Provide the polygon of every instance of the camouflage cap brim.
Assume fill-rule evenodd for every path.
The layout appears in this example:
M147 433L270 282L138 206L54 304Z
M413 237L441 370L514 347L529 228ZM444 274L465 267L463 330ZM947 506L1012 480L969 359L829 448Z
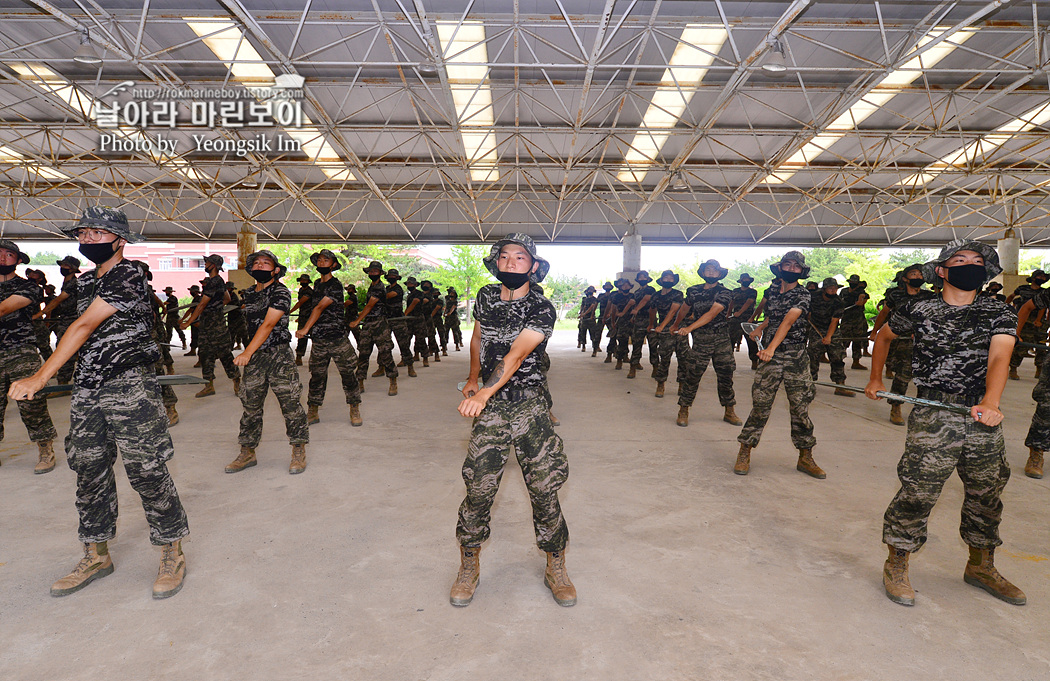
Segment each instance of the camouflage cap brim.
M960 251L972 251L981 255L984 261L984 266L986 273L985 281L992 279L1003 271L1000 265L997 252L992 246L976 241L959 239L952 241L945 245L936 259L925 263L922 267L923 276L926 282L938 287L943 286L943 280L936 273L935 269Z
M530 281L534 283L541 283L551 268L548 261L538 256L535 244L529 235L514 233L496 242L490 249L490 254L483 259L484 265L494 277L498 274L497 260L502 248L510 244L515 244L524 248L538 265L535 272L530 274Z

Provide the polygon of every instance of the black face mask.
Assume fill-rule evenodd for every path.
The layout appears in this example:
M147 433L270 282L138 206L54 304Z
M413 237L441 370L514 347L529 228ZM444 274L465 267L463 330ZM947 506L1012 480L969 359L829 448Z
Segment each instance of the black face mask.
M523 273L498 271L495 276L503 285L512 290L516 290L529 281L530 273L526 272Z
M781 270L780 277L781 280L787 283L793 283L797 282L801 277L802 279L802 274L800 273L785 271Z
M422 290L427 291L429 291L428 292L432 290L432 286L428 284L422 286Z
M710 284L718 282L720 279L720 277L712 277L702 276L702 277L706 283Z
M63 277L67 276L72 273L72 269L65 267L60 267L60 273Z
M397 281L397 279L395 278L387 278L387 280L390 285L394 285Z
M624 285L620 287L619 288L620 291L625 293L629 291L630 291L631 287L630 285Z
M4 265L0 266L0 275L5 276L14 273L14 272L18 264L14 264L10 265ZM29 280L35 283L37 283L33 280Z
M661 281L657 283L659 283L661 287L665 289L669 289L676 285L675 284L674 282L662 281Z
M254 269L249 271L250 276L260 283L267 283L275 276L273 271L257 269Z
M603 286L603 290L607 293L611 292L613 289L612 287L608 288L604 288Z
M112 258L116 251L115 245L117 240L111 242L97 243L88 243L80 244L79 249L80 253L92 262L98 265L102 264Z
M908 285L914 288L919 288L924 285L925 281L923 278L912 278L907 280Z
M373 274L369 273L368 276L371 281L375 282L379 280L381 276L380 274Z
M646 280L636 280L639 285L643 287L649 284L653 280L649 279L644 279Z
M954 287L964 291L973 291L978 289L984 282L987 273L984 265L972 264L965 264L946 268L947 272L947 281Z
M317 272L323 276L329 274L333 271L331 267L316 267Z
M418 285L412 284L406 286L411 291L416 289Z

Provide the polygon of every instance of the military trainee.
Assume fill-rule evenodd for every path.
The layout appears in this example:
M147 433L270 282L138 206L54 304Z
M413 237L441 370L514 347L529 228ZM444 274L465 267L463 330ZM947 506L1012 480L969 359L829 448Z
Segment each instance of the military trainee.
M839 284L832 276L823 280L819 289L813 292L809 316L810 328L809 348L810 370L813 380L818 380L820 357L826 353L830 364L832 382L843 386L846 380L845 365L845 347L842 337L840 322L844 312L844 304L838 294ZM856 393L838 387L834 394L854 398Z
M240 394L243 410L238 438L240 453L225 469L225 473L235 473L257 464L256 450L261 439L263 424L263 409L267 391L271 390L277 399L286 424L286 434L292 449L289 474L299 474L306 470L306 445L309 441L307 418L301 404L302 387L290 345L291 335L288 329L288 314L291 307L291 293L279 280L284 268L273 253L267 250L260 250L246 257L246 271L257 283L244 292L244 309L248 331L252 339L246 348L233 361L245 371L243 388Z
M60 294L43 310L44 316L53 321L51 330L59 341L77 316L77 277L81 272L81 261L73 256L68 256L56 262L63 277ZM58 384L64 385L69 384L72 378L77 357L74 353L57 373ZM69 395L68 391L51 393L51 397Z
M186 335L179 323L179 312L178 314L179 300L175 295L173 287L169 286L163 289L165 296L164 302L165 336L164 342L169 343L171 342L176 331L181 342L183 350L187 348Z
M186 309L182 317L182 321L188 320L193 313L195 308L199 304L201 296L200 286L195 284L190 286L188 290L191 300L190 307ZM197 356L199 322L189 325L190 337L190 350L183 356ZM180 330L185 328L180 322L179 326ZM200 366L199 361L194 366Z
M752 370L756 370L758 366L758 350L756 341L743 333L742 324L748 321L755 309L758 292L750 285L755 281L749 273L743 273L738 279L739 287L732 290L732 306L729 318L729 324L730 342L739 351L742 340L746 340Z
M131 231L125 214L120 209L98 206L85 209L79 222L62 230L80 240L80 252L97 265L78 279L77 308L79 313L53 354L33 376L12 383L8 396L18 400L31 399L76 351L80 350L70 408L70 428L64 444L68 463L77 476L76 504L80 519L79 537L84 546L84 556L71 573L53 584L52 596L67 596L114 571L107 544L116 534L117 492L113 468L119 450L129 482L142 499L152 544L162 546L161 564L152 591L154 599L173 596L182 588L187 568L180 541L189 533L186 515L165 463L175 455L154 367L160 354L150 335L153 322L144 271L123 257L124 244L143 239Z
M568 477L568 465L562 440L554 431L545 397L546 380L540 368L542 354L552 333L556 315L553 305L533 288L549 272L549 263L537 255L534 242L525 234L512 234L494 244L483 262L500 283L481 287L474 308L475 325L470 348L470 369L459 410L463 416L474 418L467 456L461 472L468 491L460 507L457 534L461 551L461 565L449 597L452 605L465 606L471 602L478 584L480 546L490 535L491 508L509 455L509 448L513 445L531 500L537 545L548 554L544 582L559 605L572 607L577 601L577 593L567 573L565 558L568 531L556 493Z
M224 265L224 260L221 255L211 254L204 258L207 277L201 291L201 297L189 318L182 322L182 328L189 326L199 319L201 334L198 349L203 378L208 382L203 389L194 396L198 398L214 395L215 364L216 360L220 361L228 378L232 379L234 395L239 395L240 387L240 373L233 360L232 342L223 308L229 301L229 294L220 273Z
M1024 469L1025 475L1031 478L1039 479L1043 478L1044 458L1045 454L1050 448L1050 372L1041 373L1032 392L1032 398L1037 404L1024 445L1029 448L1029 456ZM1033 313L1038 311L1045 314L1050 305L1050 289L1041 289L1022 305L1018 314L1017 334L1021 338L1027 322Z
M390 328L385 315L386 288L380 280L384 272L382 264L378 261L372 261L363 270L372 282L367 293L368 298L365 307L350 324L351 328L361 327L358 348L359 352L357 372L357 379L364 393L364 381L367 376L368 366L373 347L377 348L377 361L389 379L388 395L393 396L398 394L397 380L398 372L392 356L393 344Z
M46 275L42 270L35 270L27 268L25 272L25 279L41 289L41 301L33 305L30 311L36 346L44 360L50 357L52 350L50 339L51 332L49 323L43 319L42 306L46 306L55 296L47 294L49 289L53 292L53 286L47 284Z
M663 398L665 390L665 383L668 377L671 357L677 350L680 337L674 332L678 329L669 326L674 322L684 301L683 293L675 287L681 278L671 270L664 270L656 283L661 287L651 302L657 314L656 325L648 338L653 358L653 369L652 376L657 383L655 397ZM683 356L679 352L679 361L683 361Z
M306 321L311 316L313 305L313 291L310 276L304 273L299 276L297 280L300 286L298 290L297 301L288 314L298 313L297 318L297 330L302 328ZM296 366L302 366L309 340L306 336L298 339L295 353L296 357L295 362ZM356 309L353 314L356 316Z
M600 301L595 297L596 289L592 286L587 286L580 304L580 328L578 336L578 347L585 353L587 349L587 338L590 337L592 345L592 357L596 356L599 349L600 335L599 324L595 317Z
M847 286L840 290L839 294L843 304L843 310L840 325L841 332L847 346L851 347L852 357L851 369L860 370L867 370L860 362L867 348L868 327L865 310L869 297L866 291L867 283L861 280L858 274L851 274L847 279Z
M414 358L411 347L412 335L403 310L404 300L404 288L397 282L402 278L397 269L392 268L384 274L387 281L386 298L384 302L391 331L397 343L401 357L398 367L407 367L408 376L416 378L417 374L413 366ZM381 365L373 377L384 375Z
M444 324L444 314L445 302L440 290L440 285L435 285L432 292L433 308L433 323L437 340L441 349L441 355L447 357L447 345Z
M406 281L407 290L405 314L409 319L407 320L410 332L414 340L414 351L413 358L415 362L421 359L423 367L429 367L429 359L430 353L426 333L426 321L424 311L424 297L422 292L419 288L419 283L414 276L410 276Z
M905 450L897 468L901 487L885 512L883 534L889 555L884 567L884 588L889 599L903 605L915 605L915 595L908 576L908 558L926 542L928 519L947 478L957 470L964 487L960 533L970 550L963 580L1011 604L1022 605L1026 602L1023 592L1004 578L994 567L994 551L1001 543L999 531L1003 507L1001 495L1011 473L1006 461L1000 404L1018 326L1017 315L1007 304L976 294L983 283L1002 272L995 249L980 242L957 240L946 245L936 259L922 266L925 280L944 285L939 297L914 299L895 309L887 326L880 330L873 350L871 376L865 391L869 398L879 399L877 392L883 390L882 371L891 339L899 335L914 334L913 375L920 397L968 407L969 413L963 414L915 404L909 416Z
M1050 278L1043 270L1037 269L1026 280L1029 284L1018 286L1006 300L1018 311L1041 291L1043 286ZM1030 315L1026 318L1026 322L1021 330L1020 338L1022 342L1044 345L1048 336L1046 331L1047 315L1041 308L1034 317ZM1027 350L1016 346L1011 357L1009 377L1012 380L1020 380L1018 369ZM1042 369L1047 353L1046 349L1036 349L1034 358L1035 368L1035 378L1041 378Z
M323 402L327 386L329 365L333 360L340 375L352 426L360 426L363 422L360 412L361 394L356 376L357 354L349 340L343 321L343 285L332 273L341 269L342 265L335 253L325 248L309 256L320 276L314 285L313 294L316 300L310 316L295 334L298 339L309 337L314 341L309 366L310 378L307 402L308 407L307 418L308 424L319 423L319 409Z
M597 295L598 305L597 317L596 321L597 325L597 337L600 343L604 330L608 328L608 320L606 312L608 308L611 293L614 288L612 283L607 281L602 286L603 292ZM599 352L601 350L600 345L596 345ZM593 353L592 356L597 356Z
M227 322L234 348L240 350L247 346L250 339L247 336L247 329L241 308L242 302L233 281L227 281L225 286L229 297L228 305L235 307L227 313Z
M448 286L447 291L444 318L444 325L445 331L444 342L447 348L448 333L451 333L455 348L455 351L460 351L463 345L463 341L458 312L458 294L456 290L453 286Z
M632 285L629 279L622 277L613 282L616 289L610 296L607 314L607 324L609 328L609 339L607 350L608 354L605 363L611 362L614 354L616 358L616 370L622 369L623 362L627 359L628 340L630 333L629 319L624 317L631 302L631 293Z
M0 243L0 442L4 436L4 418L8 401L7 396L12 382L34 375L42 365L36 346L36 338L31 319L32 314L39 309L43 294L42 288L15 273L18 264L29 264L30 258L13 241L2 239ZM41 397L30 400L21 400L17 402L20 417L28 432L31 441L37 445L39 458L34 470L35 474L46 474L55 468L53 441L58 437L48 410L46 398Z
M818 479L826 479L826 474L813 460L812 449L816 443L808 409L816 393L809 372L807 352L808 323L806 319L812 299L809 292L798 285L798 280L809 275L810 270L801 251L790 251L769 268L780 282L779 290L768 289L764 298L765 319L750 335L756 339L764 333L763 349L759 351L760 366L756 372L752 389L752 409L737 439L741 443L733 473L746 476L750 469L750 453L758 444L779 387L783 382L789 403L791 439L799 454L796 469Z

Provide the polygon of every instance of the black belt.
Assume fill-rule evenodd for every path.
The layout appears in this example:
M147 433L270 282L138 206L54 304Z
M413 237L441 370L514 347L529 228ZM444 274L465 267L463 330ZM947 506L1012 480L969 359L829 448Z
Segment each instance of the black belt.
M495 400L509 402L518 402L533 398L537 398L541 396L541 392L537 389L530 388L526 389L511 389L503 388L492 396L489 400Z
M951 393L941 391L923 387L918 387L918 397L953 404L957 404L969 407L979 405L984 395L970 395Z

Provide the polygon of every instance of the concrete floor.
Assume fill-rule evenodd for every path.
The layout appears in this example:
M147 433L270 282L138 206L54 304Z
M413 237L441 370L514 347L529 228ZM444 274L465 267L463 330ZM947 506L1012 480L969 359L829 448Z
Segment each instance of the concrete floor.
M270 397L259 466L234 476L221 470L235 455L239 404L222 378L218 396L195 401L193 385L179 388L181 423L172 430L177 452L171 468L190 518L187 586L173 599L154 602L149 595L160 552L149 545L143 513L122 472L120 534L110 545L117 571L76 595L51 599L47 587L78 561L73 475L61 457L54 473L34 477L35 454L13 407L8 408L0 481L4 528L0 557L0 679L391 679L806 679L1050 679L1050 532L1047 521L1047 481L1024 478L1024 439L1033 409L1031 360L1022 365L1022 382L1009 382L1004 402L1012 479L1005 492L1004 541L996 563L1029 597L1025 608L1004 604L961 581L966 552L957 530L962 487L953 476L932 516L930 541L911 563L919 603L911 609L888 602L881 587L881 515L897 488L895 469L906 431L889 423L886 403L838 397L821 387L811 410L819 442L814 457L829 473L825 482L795 472L784 396L780 396L748 477L731 474L739 428L723 423L714 405L714 375L706 374L688 429L675 427L676 398L654 399L651 378L633 379L575 348L575 331L560 331L553 340L551 385L572 471L561 497L572 536L567 562L580 596L576 608L557 607L542 582L544 556L534 545L527 494L512 463L494 509L493 536L481 552L482 578L474 603L460 610L447 602L458 559L454 533L469 422L457 415L455 384L468 373L466 351L400 381L401 395L387 397L384 378L367 381L362 428L350 429L339 392L331 393L311 434L306 474L288 476L289 451L275 400ZM741 417L748 413L752 372L740 354L736 385ZM68 397L49 403L60 434L68 429ZM177 355L177 370L189 373L192 359ZM850 384L863 385L866 374L850 371Z

